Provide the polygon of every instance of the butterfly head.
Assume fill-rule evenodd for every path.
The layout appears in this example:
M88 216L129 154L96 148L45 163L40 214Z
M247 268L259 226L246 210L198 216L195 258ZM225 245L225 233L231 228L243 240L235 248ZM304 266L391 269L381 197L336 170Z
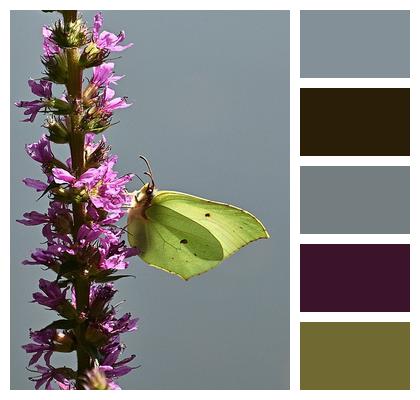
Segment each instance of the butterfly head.
M142 188L138 191L134 192L133 201L133 207L142 207L147 208L150 204L154 196L156 191L157 191L153 176L153 173L149 162L143 155L138 156L143 160L144 160L148 169L149 170L143 173L148 176L151 182L146 183L142 180L144 184Z

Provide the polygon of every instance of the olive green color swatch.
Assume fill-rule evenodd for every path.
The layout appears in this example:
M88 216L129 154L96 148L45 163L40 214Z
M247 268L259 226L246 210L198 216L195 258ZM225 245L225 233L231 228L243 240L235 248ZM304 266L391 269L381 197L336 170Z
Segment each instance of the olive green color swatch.
M300 389L305 390L403 390L410 389L410 326L408 322L302 322L301 326L300 351Z

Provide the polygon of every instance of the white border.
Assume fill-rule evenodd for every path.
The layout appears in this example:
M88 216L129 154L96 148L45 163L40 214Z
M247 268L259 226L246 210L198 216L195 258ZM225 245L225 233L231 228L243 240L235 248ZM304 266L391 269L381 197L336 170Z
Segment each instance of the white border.
M420 373L419 356L419 313L420 297L418 291L420 256L417 242L420 213L414 205L419 204L419 176L417 159L420 142L418 133L420 129L418 114L420 110L418 72L420 67L419 62L420 15L418 1L412 0L344 0L339 2L335 0L287 0L252 0L187 0L154 0L114 2L73 0L70 8L81 9L130 9L170 10L175 9L230 10L238 9L291 10L291 157L290 161L291 193L291 297L290 301L291 309L291 391L218 391L217 396L223 398L253 399L257 396L263 398L277 399L279 396L286 399L352 399L357 398L374 399L417 398L420 394L418 379ZM333 238L329 235L323 235L323 239L317 235L299 235L299 167L309 162L326 165L337 165L325 158L318 161L305 161L299 155L299 87L327 87L352 85L357 81L338 78L330 79L327 84L324 79L300 79L299 74L299 9L349 9L369 10L376 9L411 9L411 76L410 80L388 79L385 87L411 87L411 156L408 161L402 160L400 165L411 165L411 235L357 235L358 240L351 239L345 235ZM355 242L366 243L411 243L411 313L400 316L411 323L411 391L319 391L299 391L299 320L310 317L299 313L299 243L332 243L332 241L347 243ZM22 0L18 2L4 1L0 3L1 13L0 30L2 39L3 61L0 65L2 74L2 128L3 151L0 160L4 187L9 187L10 144L8 132L10 132L9 109L10 96L8 82L10 74L8 58L10 40L9 9L70 9L69 1L57 0L42 1L36 0ZM9 328L10 282L9 230L0 230L2 276L3 284L0 292L3 308L3 327L0 331L3 354L7 352L10 341ZM204 400L215 395L212 391L141 391L140 396L146 399L158 399L168 396L178 399L194 399L198 396ZM5 356L0 365L0 390L7 392L8 398L19 398L24 394L19 391L9 391L9 361ZM78 395L105 398L109 396L122 396L135 399L139 394L134 391L111 392L84 394L78 391ZM358 86L382 87L383 79L357 80ZM29 394L35 398L56 396L57 392L34 391ZM9 210L9 194L0 196L1 210ZM347 158L338 165L360 165ZM334 313L334 318L351 317L342 313ZM370 164L366 157L364 165L381 165L372 163L380 160L372 159ZM70 392L63 392L62 396L75 396ZM358 314L355 319L361 320L362 316ZM318 314L322 320L326 315Z

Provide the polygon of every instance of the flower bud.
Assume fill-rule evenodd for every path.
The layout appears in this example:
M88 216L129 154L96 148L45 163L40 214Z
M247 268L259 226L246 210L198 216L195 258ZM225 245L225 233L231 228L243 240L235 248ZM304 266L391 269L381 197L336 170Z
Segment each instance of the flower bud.
M89 106L95 103L93 101L92 99L96 96L98 92L98 88L95 84L91 83L88 84L90 85L87 85L83 92L83 101L86 106Z
M54 347L54 351L61 352L71 352L75 349L75 344L73 336L69 333L61 332L57 332L53 340Z
M86 168L96 168L108 157L108 153L110 149L110 146L105 143L107 142L101 141L93 152L89 154L87 154L86 161Z
M86 371L85 375L83 378L83 386L85 390L107 390L109 389L108 384L105 373L95 366L94 368L88 371Z
M66 189L61 186L56 187L51 189L51 193L54 199L55 200L70 204L71 203L72 203L73 196L72 191L71 189Z
M111 126L111 120L112 114L105 113L94 105L87 110L81 122L81 128L86 132L91 132L96 134L101 133Z
M85 340L90 343L98 347L103 345L107 342L108 338L109 337L102 332L91 325L89 325L86 330L85 336Z
M82 68L89 68L101 65L109 55L110 52L107 50L98 48L94 42L90 42L84 49L79 59L79 63Z
M59 119L50 117L47 121L46 125L43 126L48 129L50 135L48 137L49 140L55 143L60 144L68 143L69 139L69 133L66 127L63 122Z
M49 57L43 57L42 62L45 68L45 74L47 75L47 79L55 83L60 84L66 84L68 79L68 67L66 53L62 52Z
M67 319L71 319L75 320L76 319L78 315L76 310L72 304L68 301L65 301L57 307L57 310L60 315Z
M48 108L56 109L53 111L57 114L64 115L71 113L71 105L66 101L56 98L52 98L45 101L45 106L50 107Z
M64 48L80 47L85 45L89 40L88 36L88 31L85 23L80 18L75 21L70 21L66 26L60 19L51 29L51 38L59 47Z

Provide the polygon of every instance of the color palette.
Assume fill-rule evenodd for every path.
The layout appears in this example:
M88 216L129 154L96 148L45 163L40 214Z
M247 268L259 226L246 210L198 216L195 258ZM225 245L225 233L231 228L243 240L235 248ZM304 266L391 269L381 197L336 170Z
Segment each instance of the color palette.
M300 249L300 311L305 312L410 312L410 246L405 244L301 244Z
M300 152L301 156L410 156L410 90L406 88L303 88L300 93L300 134Z
M304 166L301 170L301 234L408 234L410 229L410 215L409 211L410 203L410 175L408 166Z
M306 10L301 12L301 53L301 78L335 78L339 77L400 78L409 77L410 59L410 16L408 10L373 10L369 11L353 10Z
M388 78L410 78L410 10L306 10L300 12L300 85L299 93L300 133L299 149L300 153L300 274L300 388L306 390L410 390L410 331L409 314L398 315L410 312L410 170L410 79L393 80Z
M302 322L300 331L301 337L301 390L353 390L405 390L410 388L409 374L410 360L410 324L403 322L311 322Z

